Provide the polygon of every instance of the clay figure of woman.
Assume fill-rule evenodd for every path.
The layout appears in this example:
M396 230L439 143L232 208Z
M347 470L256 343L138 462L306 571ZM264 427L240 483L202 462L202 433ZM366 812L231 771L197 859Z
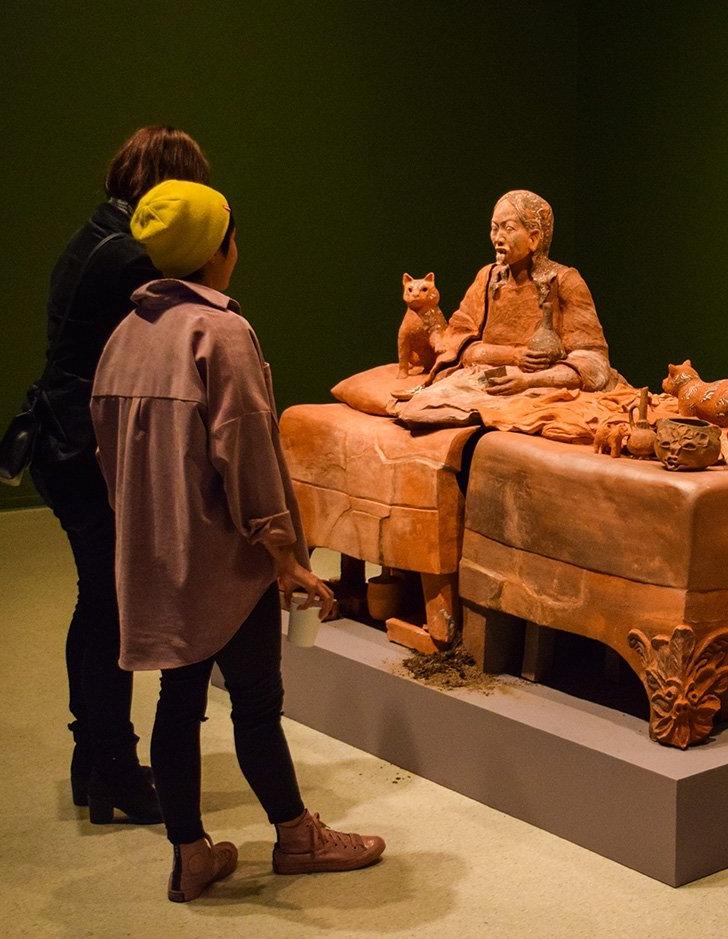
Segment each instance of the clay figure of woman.
M535 387L561 387L596 391L613 388L619 377L610 366L607 346L588 287L576 269L553 262L548 256L553 232L553 212L548 203L537 194L524 190L505 193L496 203L491 222L490 235L497 259L480 270L440 340L441 350L426 383L439 380L461 366L509 366L507 376L490 379L489 393L510 395ZM548 305L553 316L553 326L564 348L564 357L554 364L547 353L529 349L529 343L544 319L544 305Z

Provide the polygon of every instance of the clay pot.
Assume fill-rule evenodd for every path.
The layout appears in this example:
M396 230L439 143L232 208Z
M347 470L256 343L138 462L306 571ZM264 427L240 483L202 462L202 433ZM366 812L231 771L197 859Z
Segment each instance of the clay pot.
M721 458L721 433L718 427L696 418L683 418L679 419L662 419L657 422L657 432L655 446L655 453L668 470L698 470L705 469L715 464Z
M371 578L367 584L367 603L369 614L373 619L384 621L401 613L405 600L405 583L403 578L393 575L390 570L385 569L382 574Z
M654 456L655 450L656 434L647 419L647 411L649 396L648 387L641 388L639 405L632 406L629 411L629 419L630 433L626 443L627 450L635 457L639 459L648 459ZM634 410L638 412L638 419L634 422L633 415Z
M527 344L527 348L531 351L544 353L548 354L549 365L552 365L564 357L565 351L562 341L553 326L553 309L550 301L545 301L542 306L543 314L542 322Z

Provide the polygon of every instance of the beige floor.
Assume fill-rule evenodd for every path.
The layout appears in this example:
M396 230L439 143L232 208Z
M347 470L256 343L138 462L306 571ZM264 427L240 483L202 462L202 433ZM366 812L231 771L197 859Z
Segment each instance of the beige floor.
M259 807L239 777L232 749L225 696L213 688L204 733L204 811L210 833L231 838L240 846L241 862L237 874L192 905L169 904L164 895L170 855L161 827L90 826L84 811L73 808L67 789L68 735L65 731L64 627L73 603L73 572L67 548L47 511L0 512L0 533L3 750L2 799L4 830L0 877L0 931L3 936L204 937L236 935L249 937L369 936L468 937L605 937L728 936L728 871L676 891L288 720L286 727L308 803L334 825L382 832L390 844L383 863L363 872L293 878L277 877L270 872L271 832ZM143 673L136 679L135 721L146 742L156 691L156 675Z

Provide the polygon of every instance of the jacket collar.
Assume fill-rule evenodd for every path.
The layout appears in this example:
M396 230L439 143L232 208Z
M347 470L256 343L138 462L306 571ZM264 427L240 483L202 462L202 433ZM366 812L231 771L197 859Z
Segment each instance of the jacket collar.
M157 309L165 309L187 302L200 303L223 310L229 309L236 313L240 314L240 307L237 301L210 287L184 280L171 278L162 278L144 284L132 294L131 299L134 304Z

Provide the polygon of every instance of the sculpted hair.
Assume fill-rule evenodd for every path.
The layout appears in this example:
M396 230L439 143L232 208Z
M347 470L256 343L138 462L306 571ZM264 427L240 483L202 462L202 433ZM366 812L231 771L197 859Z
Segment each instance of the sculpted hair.
M105 189L108 196L122 200L134 207L144 193L160 182L169 179L177 179L205 184L209 183L209 164L197 142L184 131L165 125L153 125L139 128L123 145L110 162L105 181Z

